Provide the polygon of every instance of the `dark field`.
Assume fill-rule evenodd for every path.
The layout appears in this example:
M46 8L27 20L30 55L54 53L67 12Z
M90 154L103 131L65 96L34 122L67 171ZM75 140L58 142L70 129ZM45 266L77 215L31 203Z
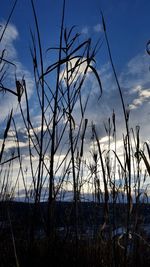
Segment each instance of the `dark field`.
M76 228L74 206L74 202L57 202L53 203L53 223L50 233L47 228L47 211L48 203L39 203L35 210L35 205L30 203L8 202L1 202L0 205L0 258L1 266L16 266L16 256L17 258L18 266L70 266L70 264L73 266L112 266L112 262L117 266L123 266L125 249L126 245L128 249L126 266L148 266L149 260L149 252L150 231L149 227L150 219L150 204L145 204L133 205L129 229L126 228L127 212L127 204L108 204L108 219L106 224L105 213L105 205L88 202L82 202L78 203L78 229ZM127 235L128 230L128 239L126 239Z

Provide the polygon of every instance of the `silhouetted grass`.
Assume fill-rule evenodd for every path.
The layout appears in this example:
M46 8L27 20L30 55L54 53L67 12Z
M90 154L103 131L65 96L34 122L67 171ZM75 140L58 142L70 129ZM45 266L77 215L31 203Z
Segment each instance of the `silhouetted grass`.
M25 79L19 80L15 75L16 85L16 92L6 87L3 79L5 72L5 66L11 64L16 68L13 62L9 62L5 56L4 50L0 57L0 91L16 95L20 111L20 116L28 137L28 152L29 164L27 174L30 178L30 185L26 180L23 165L22 153L15 116L12 109L9 115L3 135L2 144L0 150L0 207L1 211L0 218L0 260L1 266L82 266L96 267L147 266L150 261L150 250L149 237L144 230L144 222L147 218L149 208L146 184L150 174L150 148L147 142L142 145L139 126L134 130L129 123L129 112L125 105L121 89L113 61L104 18L102 13L102 23L110 61L118 89L123 110L125 129L122 140L123 154L122 160L119 156L117 149L117 131L115 110L104 126L108 140L107 147L103 149L98 134L98 126L92 123L91 130L91 159L88 163L85 145L86 134L89 128L89 122L85 115L90 95L89 93L85 101L83 97L84 83L88 76L93 74L99 89L100 97L104 89L98 72L95 66L98 44L93 46L90 38L86 40L80 39L80 34L75 32L75 26L70 29L64 27L66 4L64 0L63 3L59 43L58 47L49 47L46 53L55 52L58 57L56 61L45 68L45 63L43 59L43 49L35 3L31 0L31 6L33 13L36 32L31 31L32 46L30 50L33 63L33 69L35 85L34 92L39 109L40 117L39 129L37 129L31 114L31 106L28 96L28 90ZM10 128L14 131L15 152L8 157L5 148ZM25 194L25 204L16 205L12 200L20 190L21 183ZM16 0L0 37L1 43L17 2ZM13 170L13 164L16 159L18 163L18 175L12 184ZM64 197L69 191L73 191L73 199L71 203L65 204ZM82 202L87 193L94 197L91 204ZM78 118L76 118L75 109L78 104ZM60 202L56 201L60 193ZM37 158L38 165L33 161ZM54 84L50 82L53 76ZM45 199L42 194L45 189ZM24 97L25 109L22 101ZM114 149L110 148L114 143ZM44 204L40 203L44 200Z

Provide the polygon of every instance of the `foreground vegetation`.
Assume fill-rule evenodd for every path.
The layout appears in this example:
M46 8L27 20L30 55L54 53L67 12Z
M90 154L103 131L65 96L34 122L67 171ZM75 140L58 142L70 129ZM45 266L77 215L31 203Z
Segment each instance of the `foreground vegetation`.
M121 101L125 128L122 141L122 154L120 158L117 149L117 133L116 116L114 110L104 127L108 138L107 148L103 149L98 132L98 125L91 124L85 116L88 103L90 99L90 91L85 95L85 85L89 75L93 75L98 89L100 98L103 91L100 75L95 66L96 58L99 47L99 42L94 47L91 39L81 40L79 34L75 32L75 28L68 29L64 27L65 13L65 0L63 4L59 46L47 49L49 53L53 53L58 59L45 69L45 63L43 59L43 53L42 42L34 2L31 0L31 4L35 23L36 35L31 32L32 45L31 52L35 85L34 94L38 106L40 122L37 128L32 113L32 106L30 102L25 78L20 79L16 77L16 92L5 85L5 77L7 69L11 64L16 71L17 65L7 59L5 50L2 51L0 59L1 91L7 94L11 94L17 98L22 124L27 136L27 146L28 170L24 170L23 150L21 146L15 113L11 110L3 135L0 153L0 195L1 203L0 248L1 266L94 266L147 266L150 261L149 254L149 237L145 232L143 228L145 217L141 212L142 203L148 203L147 185L150 173L150 148L148 143L140 141L140 126L133 130L129 122L129 111L125 105L121 89L114 65L104 19L102 14L103 30L109 57ZM25 213L27 207L26 217L19 214L16 219L16 215L19 205L12 214L12 209L14 204L13 200L20 196L20 186L25 195L24 199L27 206L21 206ZM70 192L73 196L71 203L56 214L56 208L58 200L63 202L66 194ZM88 193L92 198L93 207L89 209L89 213L85 215L81 204ZM11 155L7 153L6 145L10 136L9 131L13 131L13 140L16 146ZM91 141L90 161L87 162L87 147L86 140L89 134L89 124L90 126ZM1 31L1 43L17 2L16 0L14 6L6 24ZM85 222L86 215L90 222L90 232L96 225L96 233L92 236L87 231L88 227ZM17 175L13 176L14 163L18 166ZM58 226L58 214L62 215L62 224ZM122 231L114 235L114 231L121 227ZM41 204L42 200L46 202L44 208ZM59 231L63 227L63 236ZM150 206L143 204L144 208ZM98 223L97 213L100 217ZM122 211L119 215L118 208ZM113 143L114 149L110 149Z

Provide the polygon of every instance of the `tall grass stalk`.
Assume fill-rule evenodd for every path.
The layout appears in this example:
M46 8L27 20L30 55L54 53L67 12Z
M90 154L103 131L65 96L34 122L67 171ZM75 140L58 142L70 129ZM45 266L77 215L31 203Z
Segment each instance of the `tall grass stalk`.
M110 61L114 75L119 92L120 97L123 110L124 117L126 129L126 136L124 140L125 149L126 157L126 161L128 174L128 178L126 180L127 184L126 184L128 203L127 222L127 236L126 234L127 239L126 242L128 242L129 231L130 223L130 217L132 201L131 190L131 160L130 137L129 124L128 126L129 120L129 113L126 108L125 105L121 88L116 71L112 57L110 46L108 39L105 21L104 20L103 14L101 12L103 26L105 37L106 43L108 50ZM127 257L127 247L126 245L125 254L125 261Z

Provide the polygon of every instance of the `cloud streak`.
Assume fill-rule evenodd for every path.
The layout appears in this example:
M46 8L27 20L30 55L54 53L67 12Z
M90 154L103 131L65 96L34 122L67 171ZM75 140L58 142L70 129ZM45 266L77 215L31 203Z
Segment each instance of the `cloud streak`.
M102 24L98 23L100 24L97 24L94 26L93 27L94 32L99 33L103 32L103 28Z
M34 83L30 73L19 60L18 57L17 51L15 45L15 43L19 36L19 33L17 29L13 24L9 24L6 30L1 43L0 52L1 56L4 50L4 59L9 61L13 63L14 65L9 64L4 68L4 72L6 69L6 73L2 82L2 83L4 87L9 88L13 91L16 92L15 79L15 75L18 80L20 80L24 77L26 84L28 92L28 97L30 98L33 92ZM16 96L10 93L5 93L1 92L0 105L1 112L0 121L3 121L6 117L11 109L13 108L16 115L20 111L17 109L18 101ZM22 102L22 107L25 108L25 99L23 95ZM0 65L1 69L3 64L3 60ZM4 27L4 23L1 23L2 27Z
M99 23L93 26L86 26L88 25L84 26L81 30L81 33L85 35L94 34L92 33L98 34L103 32L103 28L102 24Z
M137 97L135 98L134 99L132 103L131 103L129 107L132 111L132 109L136 109L140 107L142 105L147 101L147 103L150 99L150 91L149 87L148 89L143 89L142 86L137 86L136 88L132 90L133 94L134 92L137 93Z

